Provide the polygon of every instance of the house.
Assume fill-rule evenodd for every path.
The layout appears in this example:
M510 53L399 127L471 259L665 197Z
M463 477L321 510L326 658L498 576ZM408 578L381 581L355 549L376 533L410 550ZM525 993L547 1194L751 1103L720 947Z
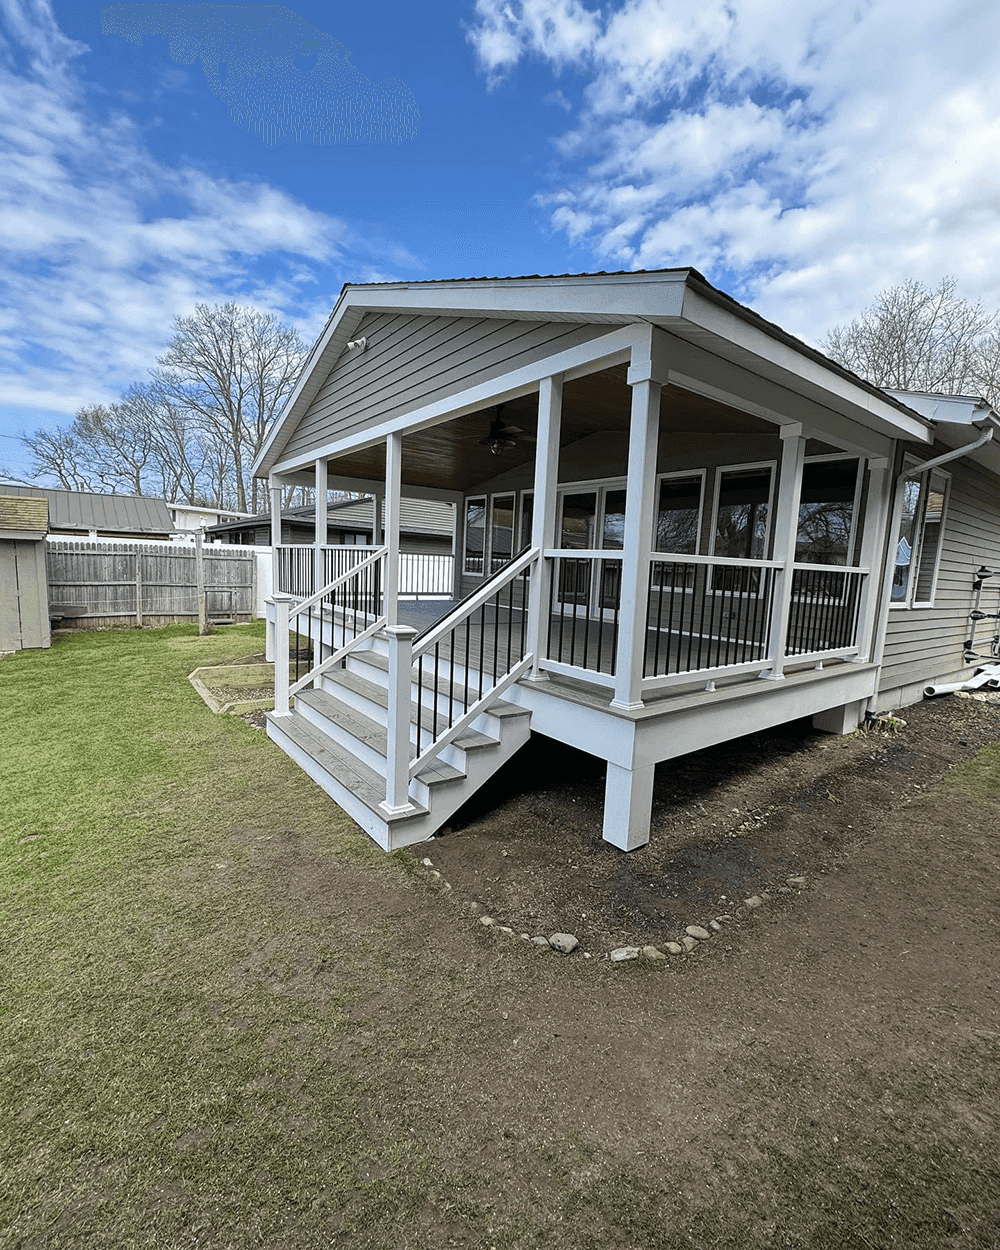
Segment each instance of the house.
M317 518L314 505L281 510L279 523L269 514L210 527L204 531L209 542L263 546L271 546L272 524L281 537L273 557L273 583L296 593L310 594L333 575L369 553L360 548L371 547L376 526L383 539L383 511L379 496L327 502L326 543L316 549ZM399 535L401 558L399 570L399 593L405 598L444 597L456 593L455 532L458 508L453 504L421 499L405 499L400 502Z
M404 550L451 554L455 521L455 505L419 500L405 500L400 519L401 542ZM327 503L327 545L370 545L373 541L374 511L378 505L374 498ZM237 518L208 526L205 531L207 540L233 544L271 546L272 515L266 514ZM282 509L280 521L281 545L314 544L316 531L315 507L308 506Z
M346 285L253 469L269 479L276 526L282 491L297 485L317 486L316 532L326 533L328 489L363 491L385 498L384 541L345 562L315 548L312 584L295 586L281 568L269 612L269 647L277 657L276 705L267 732L386 850L430 837L478 787L537 732L571 744L606 764L604 838L625 851L648 842L654 768L661 761L807 715L822 731L849 733L867 711L911 703L930 682L969 676L998 646L984 615L995 610L1000 463L996 413L982 399L887 392L867 383L714 287L692 268L659 271ZM400 598L401 517L406 499L456 504L458 567L451 601L415 605ZM284 657L296 645L289 682Z
M47 499L49 511L49 532L52 537L105 538L161 540L170 539L174 526L165 501L157 498L65 490L33 486L4 485L4 495L18 495Z
M253 515L232 510L200 505L190 505L174 502L168 502L167 509L175 531L174 538L179 541L193 541L194 534L202 528L247 518Z

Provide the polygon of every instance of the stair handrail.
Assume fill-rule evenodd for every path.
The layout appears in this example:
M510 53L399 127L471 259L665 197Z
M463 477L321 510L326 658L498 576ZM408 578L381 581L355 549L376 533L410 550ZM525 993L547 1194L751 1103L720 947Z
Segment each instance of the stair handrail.
M387 552L387 546L383 546L336 578L311 596L297 604L290 614L291 619L312 607L345 582L351 579L354 575L375 562L381 560Z
M309 611L340 587L386 557L387 547L383 546L340 575L313 595L292 607L286 604L280 608L282 616L285 610L289 613L284 621L278 615L275 628L275 664L276 670L275 713L288 715L288 698L315 681L317 677L341 661L364 641L384 627L388 619L384 613L375 618L359 633L292 683L277 678L280 671L287 675L290 652L290 636L293 623L303 613Z
M486 602L500 589L520 573L540 555L541 548L534 547L527 549L490 576L478 587L464 598L444 616L427 628L415 639L412 658L417 659L443 637Z
M488 575L474 589L457 601L444 618L432 622L419 631L415 641L418 642L454 613L461 611L469 600L478 595L484 589L500 579L506 574L512 561L508 562ZM523 555L529 553L526 547L512 559L518 559Z
M416 662L445 637L459 627L465 620L541 558L541 548L528 548L495 574L419 639L412 652L412 662ZM439 734L435 733L430 743L422 750L418 739L415 759L409 763L408 776L410 780L457 737L531 667L534 659L533 653L529 651L494 681L493 685L453 723ZM432 726L436 717L436 690L435 699L431 706ZM467 672L469 659L466 655L465 662ZM418 704L422 693L418 687ZM525 603L521 610L528 611Z

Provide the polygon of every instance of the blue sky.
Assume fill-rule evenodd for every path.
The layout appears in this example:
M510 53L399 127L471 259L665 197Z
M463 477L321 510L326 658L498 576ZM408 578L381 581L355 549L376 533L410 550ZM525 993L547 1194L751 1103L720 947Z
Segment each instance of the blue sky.
M241 6L242 36L220 6L116 5L60 0L0 0L0 465L22 474L28 466L18 433L68 423L81 405L115 399L168 345L173 319L201 303L235 300L275 313L313 341L344 282L690 265L788 330L814 342L893 282L956 275L961 295L1000 308L1000 190L998 186L1000 6L918 0L836 0L623 0L598 6L570 0L454 0L422 4ZM279 88L261 86L242 59L256 29L295 58ZM321 109L356 126L355 138L316 118ZM284 116L279 142L264 142L264 123ZM160 24L137 45L122 35ZM227 31L220 75L211 65Z

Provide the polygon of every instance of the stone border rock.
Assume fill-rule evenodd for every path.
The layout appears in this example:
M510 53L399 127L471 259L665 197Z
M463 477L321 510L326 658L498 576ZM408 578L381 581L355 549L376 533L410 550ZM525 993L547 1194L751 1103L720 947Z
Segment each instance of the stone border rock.
M704 925L689 923L677 941L665 942L663 950L653 945L619 947L597 957L615 963L628 962L642 958L652 961L665 960L672 956L684 957L723 931L726 924L734 920L733 914L725 913L711 919ZM580 948L579 940L572 934L557 932L548 937L524 932L517 934L512 927L500 924L491 916L483 913L482 905L473 901L465 905L468 912L478 917L480 926L487 930L493 929L507 937L518 939L542 949L551 950L568 955ZM426 856L418 862L426 869L429 880L445 891L451 891L452 887L434 867L432 860ZM746 898L736 910L751 913L765 904L771 896L765 891ZM794 888L800 891L808 884L805 876L787 876L785 886L777 888L779 893L792 893ZM583 959L592 959L591 952L582 951Z

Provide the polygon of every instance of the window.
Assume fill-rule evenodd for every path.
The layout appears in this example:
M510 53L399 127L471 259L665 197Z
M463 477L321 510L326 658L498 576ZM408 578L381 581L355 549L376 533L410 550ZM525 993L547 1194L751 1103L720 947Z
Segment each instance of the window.
M656 551L693 555L698 554L704 478L704 472L696 474L678 475L664 475L659 482L658 502L655 526L654 547Z
M490 547L490 570L495 573L513 557L513 545L516 495L511 494L493 496L491 502Z
M465 547L464 570L466 574L481 576L485 570L486 512L486 496L466 499L465 512Z
M891 595L892 606L931 606L934 596L950 479L946 473L934 470L906 480L903 486L903 504L896 544L895 566Z
M532 537L533 513L533 491L526 491L521 494L521 506L518 551L523 551L531 547Z
M799 563L845 565L849 564L857 494L859 461L855 459L807 461L803 470L795 561Z
M765 559L767 550L769 511L771 493L772 465L720 470L718 481L716 513L713 538L713 555L741 559Z

